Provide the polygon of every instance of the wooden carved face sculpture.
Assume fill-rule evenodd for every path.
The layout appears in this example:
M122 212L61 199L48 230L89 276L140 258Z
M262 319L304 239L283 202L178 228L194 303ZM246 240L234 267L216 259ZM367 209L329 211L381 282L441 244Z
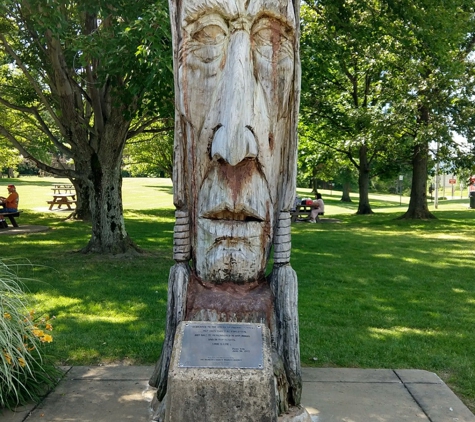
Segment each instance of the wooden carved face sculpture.
M182 0L175 3L175 14L172 18L176 26L175 65L178 109L180 124L177 142L183 155L180 170L186 199L175 199L176 204L184 203L190 212L192 254L196 275L205 282L218 283L227 282L244 283L256 281L264 275L278 213L286 206L283 201L284 180L289 171L288 155L290 139L294 139L294 97L296 21L292 2L287 0Z

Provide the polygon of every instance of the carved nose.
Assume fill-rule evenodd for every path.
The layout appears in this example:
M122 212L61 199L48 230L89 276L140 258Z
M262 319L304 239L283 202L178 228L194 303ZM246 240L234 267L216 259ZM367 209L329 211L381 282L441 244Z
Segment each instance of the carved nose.
M222 159L232 166L236 165L247 158L255 158L258 154L258 145L251 127L251 118L253 110L254 79L252 69L250 38L248 32L243 29L232 34L228 49L226 63L222 75L222 91L220 101L220 128L215 132L211 147L211 157Z

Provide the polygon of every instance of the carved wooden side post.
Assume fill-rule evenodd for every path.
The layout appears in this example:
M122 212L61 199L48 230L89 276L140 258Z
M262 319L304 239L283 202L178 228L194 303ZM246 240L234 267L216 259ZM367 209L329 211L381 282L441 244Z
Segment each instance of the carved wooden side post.
M290 265L290 210L295 192L297 136L296 132L300 86L299 35L299 0L169 0L173 37L176 110L174 184L174 202L177 210L174 240L174 258L176 262L170 271L166 335L161 356L149 383L158 388L155 404L157 409L166 393L168 369L177 325L182 320L253 322L266 323L272 334L274 370L278 387L280 413L300 404L301 386L297 302L297 277ZM273 245L274 265L271 274L266 278L265 271ZM157 421L164 409L159 409L154 416Z

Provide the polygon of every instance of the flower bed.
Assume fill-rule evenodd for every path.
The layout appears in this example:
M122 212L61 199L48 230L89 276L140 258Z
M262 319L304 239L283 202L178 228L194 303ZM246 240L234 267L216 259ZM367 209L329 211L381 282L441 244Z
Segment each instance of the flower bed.
M55 385L61 372L43 355L45 344L53 341L52 330L53 330L52 319L48 316L37 316L34 310L28 310L28 302L21 283L16 276L4 263L0 260L0 407L14 408L31 400L38 401L47 390Z

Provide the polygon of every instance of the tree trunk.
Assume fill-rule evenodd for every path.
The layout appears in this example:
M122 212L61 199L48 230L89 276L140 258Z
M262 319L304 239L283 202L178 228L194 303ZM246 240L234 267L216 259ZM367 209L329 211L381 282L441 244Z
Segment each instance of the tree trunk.
M342 196L340 200L340 201L345 202L353 202L351 201L350 192L350 182L344 182L342 186Z
M359 203L357 213L358 215L373 214L369 201L369 193L370 171L368 162L367 151L367 147L364 143L359 150L359 176L358 180L359 190Z
M413 159L412 157L413 174L409 206L407 212L399 218L401 219L432 219L437 218L428 210L427 199L427 178L428 156L429 148L428 143L414 145Z
M98 152L94 151L90 158L90 167L88 179L83 182L87 187L87 191L92 221L92 235L86 247L81 250L85 253L117 254L130 253L134 254L141 251L130 238L126 231L125 226L122 203L122 178L120 164L122 160L122 154L128 123L117 114L104 129L104 135L99 144L101 147ZM122 144L117 140L123 138ZM85 190L84 185L79 188Z
M427 141L417 143L414 147L412 161L413 173L409 207L407 211L400 219L432 219L436 218L429 210L427 204L427 181L428 165L429 145ZM419 109L418 124L422 126L427 126L429 123L429 108L425 105L421 105Z
M72 182L75 188L76 194L76 210L72 213L71 218L84 221L92 221L91 210L89 202L89 198L92 197L92 193L90 193L89 184L85 183L82 179L78 178L73 178Z
M311 186L310 186L312 189L312 193L316 195L316 194L318 191L318 171L317 167L314 167L313 170L312 175Z
M71 177L71 181L75 187L76 195L76 210L71 214L70 218L88 222L92 221L91 209L90 204L90 198L94 197L90 189L90 183L87 182L90 178L91 166L90 154L85 151L81 154L78 154L78 158L74 159L75 177Z

